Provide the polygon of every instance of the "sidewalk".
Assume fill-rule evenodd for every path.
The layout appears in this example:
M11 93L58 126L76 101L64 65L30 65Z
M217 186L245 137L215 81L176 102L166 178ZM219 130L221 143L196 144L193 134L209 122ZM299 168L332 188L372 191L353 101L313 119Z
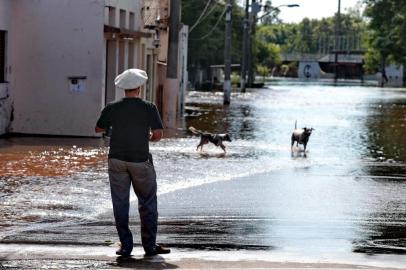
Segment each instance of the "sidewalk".
M0 269L124 269L217 269L374 269L403 269L401 268L390 268L367 265L348 264L316 261L312 262L305 262L283 261L272 260L271 254L268 260L260 259L255 259L255 254L247 254L246 252L230 251L200 251L173 249L171 254L149 258L143 258L141 248L137 248L133 251L134 256L130 258L120 258L114 255L115 247L60 245L5 244L0 244Z

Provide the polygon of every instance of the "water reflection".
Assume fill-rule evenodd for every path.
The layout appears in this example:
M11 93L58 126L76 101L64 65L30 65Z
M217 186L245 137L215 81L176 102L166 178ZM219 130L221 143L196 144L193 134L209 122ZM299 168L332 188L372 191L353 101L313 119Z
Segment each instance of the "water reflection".
M19 137L0 140L0 205L1 209L0 220L0 237L15 232L18 228L22 229L28 225L52 224L62 222L76 223L88 217L90 213L95 213L92 204L98 202L106 206L105 198L99 197L101 193L106 194L107 186L96 184L100 181L105 183L105 162L107 149L99 146L104 145L102 140L59 138L49 138L39 137L35 138ZM89 205L90 199L93 203Z
M340 86L282 84L242 95L234 96L232 104L221 116L225 122L222 126L212 125L210 119L220 119L208 107L221 106L221 99L216 95L194 93L189 97L195 109L204 107L206 112L204 116L191 112L187 124L214 132L228 127L227 131L240 138L244 143L251 142L255 150L241 149L245 153L255 153L254 157L246 154L247 159L258 158L265 167L270 163L262 161L264 156L269 157L273 164L285 165L290 162L289 168L294 170L290 178L280 174L281 184L278 179L273 184L271 193L261 195L274 198L269 205L271 211L270 215L281 221L273 224L268 230L286 240L279 247L283 249L300 249L300 245L308 246L311 242L304 232L311 227L312 237L328 239L329 245L339 249L345 247L357 252L390 253L405 253L404 241L405 236L402 230L406 224L406 172L405 139L406 92L398 89L386 89ZM297 119L300 126L311 126L317 128L309 142L309 152L296 151L292 153L291 160L287 159L290 134ZM318 222L326 217L325 204L330 208L329 217L337 223ZM331 195L326 197L307 189L303 182L307 185L313 183L312 188ZM309 194L315 194L310 200L302 200L300 204L291 203L303 197L308 198ZM272 239L269 243L279 243L268 231L265 238ZM319 248L327 243L313 241ZM282 208L274 207L282 203L287 203ZM293 193L292 186L302 192ZM247 128L242 128L243 123L248 123ZM259 183L260 188L264 189L264 183ZM272 192L277 189L282 194ZM322 250L314 247L316 252ZM257 196L263 199L258 191ZM298 182L292 179L302 179ZM255 196L250 199L255 202ZM303 215L310 212L315 214Z
M405 114L406 108L406 104L402 104L402 102L395 99L396 100L385 100L384 102L376 104L371 104L369 113L365 124L368 131L369 131L365 136L368 141L368 149L371 157L379 161L406 161L406 145L405 141L406 119Z
M405 243L406 235L405 231L406 213L405 193L406 183L406 146L405 142L406 128L406 107L404 93L397 90L389 90L381 93L380 98L372 102L368 107L368 113L365 120L365 125L366 133L362 138L365 145L364 158L368 160L363 167L365 174L365 178L361 181L367 181L369 192L371 199L376 202L370 205L375 207L366 218L369 221L362 225L363 230L366 238L354 244L354 251L366 253L383 253L406 254L406 247Z

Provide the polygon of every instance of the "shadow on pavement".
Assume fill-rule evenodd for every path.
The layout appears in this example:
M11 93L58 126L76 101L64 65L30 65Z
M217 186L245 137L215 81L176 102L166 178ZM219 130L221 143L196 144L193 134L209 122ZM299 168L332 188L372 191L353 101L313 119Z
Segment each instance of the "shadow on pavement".
M116 262L111 264L111 266L127 268L148 269L173 269L180 268L176 265L165 262L164 258L159 256L152 258L139 258L141 259L130 257L126 257L121 256L117 257Z

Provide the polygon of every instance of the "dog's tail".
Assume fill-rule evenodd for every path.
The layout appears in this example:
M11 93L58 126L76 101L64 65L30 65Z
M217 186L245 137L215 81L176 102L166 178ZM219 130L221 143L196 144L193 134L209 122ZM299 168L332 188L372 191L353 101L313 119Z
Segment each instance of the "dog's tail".
M201 131L196 129L192 126L190 126L189 128L189 132L190 130L193 134L200 135L202 132Z
M295 129L297 129L297 120L295 120Z

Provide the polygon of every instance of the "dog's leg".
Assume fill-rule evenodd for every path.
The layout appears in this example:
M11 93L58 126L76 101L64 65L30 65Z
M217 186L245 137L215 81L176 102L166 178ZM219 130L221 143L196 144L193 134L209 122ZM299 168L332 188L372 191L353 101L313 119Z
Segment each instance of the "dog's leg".
M202 139L197 146L196 151L198 151L199 147L202 149L203 143Z
M209 140L207 139L202 138L201 141L201 152L203 149L203 145L210 143L209 142Z
M226 148L221 142L219 145L222 149L224 152L225 154L226 152L225 148Z
M202 148L204 144L205 143L203 138L201 138L196 150L197 152L200 146L200 151L202 151Z

